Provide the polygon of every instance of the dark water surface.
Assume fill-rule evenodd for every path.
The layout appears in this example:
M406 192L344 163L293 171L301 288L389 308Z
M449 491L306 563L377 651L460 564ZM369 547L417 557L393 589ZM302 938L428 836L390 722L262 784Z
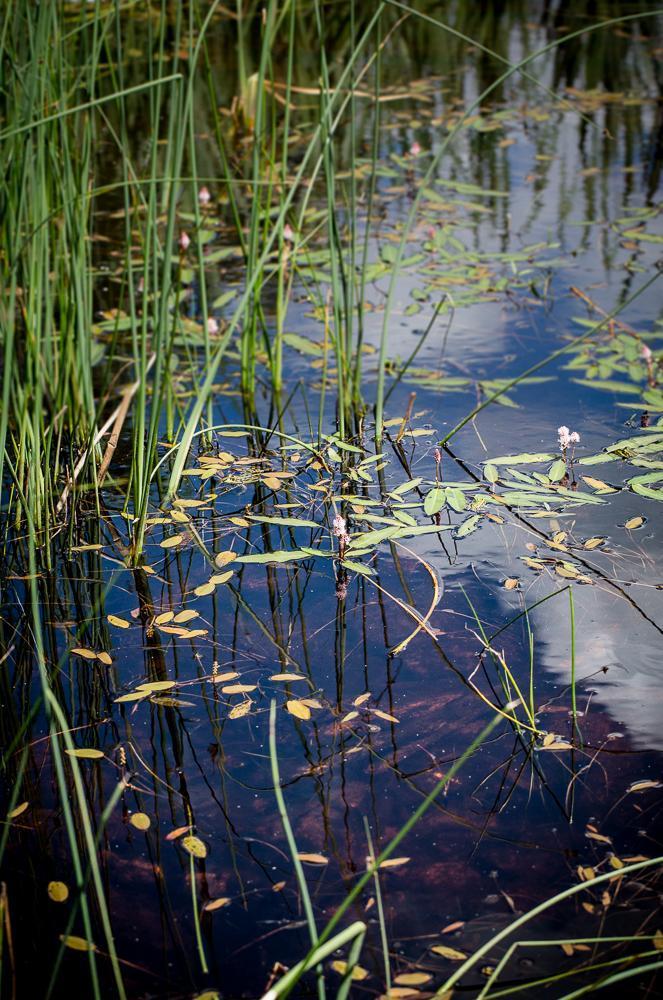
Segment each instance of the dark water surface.
M491 391L491 380L512 378L580 334L609 311L652 278L660 255L661 52L656 16L588 36L536 62L531 74L569 102L561 107L530 80L511 78L465 124L420 201L390 322L388 356L403 361L419 342L439 301L443 309L414 362L387 401L387 420L411 414L404 433L392 423L382 447L388 465L366 482L335 465L333 490L310 490L327 474L309 467L306 451L278 436L215 433L199 454L262 457L263 466L233 462L205 483L187 476L180 498L215 496L203 508L185 508L192 525L154 523L143 569L127 569L123 498L109 489L103 511L61 533L54 572L40 578L47 659L77 747L103 750L104 760L80 760L123 975L129 997L192 997L208 988L225 998L262 996L276 961L290 966L308 951L308 930L273 790L268 741L270 700L277 700L277 743L283 790L299 851L325 856L326 864L304 864L317 922L322 927L367 865L366 823L376 851L384 846L494 715L487 702L505 706L517 685L532 702L537 727L568 748L553 749L526 729L501 722L395 852L404 862L379 875L393 975L422 969L432 977L419 994L435 991L455 966L430 948L444 943L467 954L520 913L579 881L578 869L610 870L611 864L661 854L663 553L659 499L623 487L627 479L663 468L663 405L649 379L641 344L662 355L661 285L655 282L618 317L624 327L598 333L586 367L569 367L579 352L568 352L536 374L545 381L518 386L463 428L442 452L441 479L490 498L484 463L497 456L557 452L557 427L567 425L581 434L572 478L595 502L485 503L472 533L447 531L380 543L365 561L376 575L348 572L339 582L335 560L314 557L282 564L230 563L234 575L207 595L193 592L214 573L204 552L247 554L301 547L331 549L332 494L357 532L365 514L391 518L402 502L420 525L434 526L421 505L436 476L435 443ZM25 746L21 723L33 704L22 793L30 808L12 822L4 865L21 997L45 996L62 933L82 934L80 916L47 898L49 881L74 882L26 607L25 571L16 548L3 583L2 735L5 746ZM383 57L387 91L406 95L381 106L380 166L370 248L376 278L366 287L364 396L374 400L376 360L393 248L434 154L458 115L497 75L496 62L412 19ZM520 937L543 941L655 933L660 886L647 870L638 881L579 894L528 924ZM628 4L556 5L510 3L430 9L512 60L590 21L628 12ZM279 429L316 446L321 353L292 338L286 353L287 387L279 402L258 386L258 422L268 426L294 388ZM593 955L542 944L517 951L493 991L583 966ZM347 917L367 920L369 932L353 997L385 994L375 888L370 883ZM320 345L323 335L302 274L297 280L287 331ZM245 423L232 357L219 381L215 423ZM67 949L53 996L88 995L86 955ZM221 21L212 50L224 95L234 94L232 32ZM530 486L551 466L549 460L501 466L499 492ZM581 464L617 441L642 435L661 442L639 465L631 453ZM476 996L505 947L501 946L463 980L457 996ZM566 980L499 995L561 997L597 974ZM652 973L602 995L662 995ZM193 860L171 832L187 826L206 844L206 857ZM152 698L117 702L141 683L170 680L178 685ZM311 518L320 529L228 520L248 516ZM210 276L211 299L240 277L232 261ZM205 633L182 637L161 614L197 611L184 627ZM577 718L572 719L570 587L573 593ZM298 83L314 85L318 57L302 51ZM434 600L434 577L443 593L425 628L399 648ZM100 818L123 775L130 781L104 827ZM295 472L278 492L254 470ZM313 698L309 719L295 718L284 703ZM472 514L446 506L439 519L457 528ZM111 666L70 652L77 648L109 652ZM334 434L333 389L328 387L324 431ZM370 410L358 446L374 451ZM590 384L598 379L628 383L626 393ZM200 910L204 975L192 917ZM159 543L181 529L186 540L171 550ZM339 141L339 171L352 163L348 145ZM318 276L324 286L324 246L316 243ZM102 958L103 996L116 995ZM117 304L101 279L100 308ZM424 480L402 495L386 496L417 476ZM366 106L359 127L370 138L371 110ZM2 789L9 802L19 756ZM617 489L604 492L581 478L589 475ZM131 825L136 812L149 816L147 831ZM315 995L313 979L297 987L296 995ZM113 233L113 222L100 213L100 230ZM229 717L248 698L248 714ZM295 672L298 682L269 679ZM223 692L239 682L252 690Z

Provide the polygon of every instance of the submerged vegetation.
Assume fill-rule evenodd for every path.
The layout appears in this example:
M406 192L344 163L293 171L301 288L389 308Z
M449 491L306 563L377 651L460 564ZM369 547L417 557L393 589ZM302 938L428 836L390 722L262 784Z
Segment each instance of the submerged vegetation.
M657 514L663 497L663 318L660 314L661 10L648 3L324 3L320 0L42 3L14 0L0 11L0 337L3 349L0 423L1 639L0 993L4 996L144 997L450 997L659 995L661 754L660 615L663 563Z

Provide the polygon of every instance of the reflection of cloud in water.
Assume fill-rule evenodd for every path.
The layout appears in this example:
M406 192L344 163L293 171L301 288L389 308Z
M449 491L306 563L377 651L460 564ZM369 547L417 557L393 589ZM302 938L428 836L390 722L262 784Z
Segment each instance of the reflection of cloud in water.
M624 726L636 747L663 749L663 706L661 694L661 660L663 637L652 621L661 628L661 592L656 589L656 570L643 571L642 562L628 557L620 565L620 580L641 579L650 585L624 586L623 595L601 581L593 585L574 585L576 660L576 674L579 681L586 679L584 688L595 692L588 710L606 709L618 725ZM482 618L500 627L521 610L523 597L528 607L568 582L558 577L536 576L517 557L527 553L523 545L532 537L506 524L502 531L487 525L460 543L461 561L451 568L429 540L420 539L416 550L439 569L450 596L440 604L464 613L463 600L457 596L460 582L469 591ZM543 603L530 614L536 645L535 670L543 670L561 686L570 684L570 619L567 591ZM501 583L507 575L520 578L522 591L506 591ZM590 561L608 572L611 564L592 551ZM456 631L447 616L437 615L438 626ZM523 642L521 662L510 666L523 669L528 655ZM650 537L649 556L662 555ZM484 597L476 590L477 579L485 585ZM521 623L514 625L514 636L523 636ZM537 521L537 527L547 530L548 521ZM614 507L609 515L614 528L616 513ZM586 707L584 692L578 707ZM540 702L549 696L540 689ZM601 531L592 512L594 529ZM630 601L638 603L641 613Z

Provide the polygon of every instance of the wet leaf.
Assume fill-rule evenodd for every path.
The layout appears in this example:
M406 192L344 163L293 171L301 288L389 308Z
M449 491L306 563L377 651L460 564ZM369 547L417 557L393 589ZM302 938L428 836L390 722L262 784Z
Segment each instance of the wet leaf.
M67 755L81 759L99 759L104 757L104 753L99 750L90 748L83 748L79 749L66 749L65 752Z
M351 975L351 979L357 981L362 981L370 975L369 971L359 965L355 965L352 969ZM345 976L348 971L348 963L343 960L334 960L331 964L331 968L341 976Z
M180 612L174 616L173 620L175 623L182 624L187 622L199 616L199 612L192 609L188 609Z
M594 549L604 544L606 540L605 538L596 536L588 539L584 543L584 548L590 550Z
M236 705L232 708L228 715L228 719L237 719L246 716L251 710L253 703L249 698Z
M627 793L640 792L661 787L661 782L649 779L643 779L632 783L626 790Z
M372 714L386 721L393 723L398 723L399 719L389 714L378 709L372 709Z
M178 534L176 535L172 535L164 539L159 543L160 547L167 549L179 546L185 540L185 536L182 534Z
M79 936L73 935L60 935L60 941L67 947L73 950L87 952L96 950L96 945Z
M23 814L27 810L29 806L29 801L24 801L17 806L7 814L6 819L8 820L12 820Z
M144 691L134 691L120 696L113 701L116 703L125 703L142 700L148 696L148 692Z
M233 562L237 557L234 551L228 550L217 553L214 559L214 563L216 567L221 569Z
M203 841L198 837L194 835L189 835L184 837L180 840L180 844L188 853L194 857L202 859L207 857L208 852L207 847Z
M191 829L190 825L177 827L168 833L165 838L168 842L176 839L186 833Z
M222 689L222 693L227 694L240 694L253 692L256 689L257 685L245 684L239 683L225 686Z
M52 881L48 883L47 892L49 897L53 902L62 903L66 901L69 896L69 890L66 884L60 881Z
M97 653L90 649L79 647L71 649L71 653L90 660L95 660L97 657Z
M370 700L371 694L370 692L365 692L354 699L352 704L357 707L362 705L369 700Z
M102 651L97 654L97 659L101 662L106 665L112 665L112 658L108 652Z
M465 953L456 949L443 945L434 945L431 949L434 953L452 961L463 961L468 957Z
M311 711L309 707L301 701L295 700L288 700L285 707L291 715L302 720L307 720L311 718Z
M424 501L424 513L428 516L432 516L436 514L441 510L445 503L446 493L446 489L439 487L435 487L428 492Z
M393 868L401 866L408 863L411 859L410 857L398 857L387 859L380 863L379 869Z
M519 584L519 580L516 578L507 578L504 582L505 589L509 590L513 590L517 588Z
M465 924L465 921L459 921L455 921L447 925L443 928L441 932L442 934L451 933L462 928Z
M343 724L347 723L359 718L359 712L355 711L349 711L342 719L341 717L340 723Z
M126 629L130 628L130 623L123 619L111 614L107 615L107 620L110 624L120 628Z
M268 680L272 681L289 682L304 681L308 679L304 676L306 675L291 673L278 673L270 676Z
M151 821L149 816L142 812L136 812L131 815L129 821L132 826L141 831L147 831L151 825Z
M230 671L222 673L214 674L208 678L212 683L219 683L224 682L235 679L240 676L239 672L235 671Z
M626 521L624 525L625 528L631 530L639 528L645 523L645 518L641 516L634 516Z
M137 693L146 695L151 693L170 690L176 686L176 682L171 680L160 680L162 681L157 681L142 683L137 686Z
M212 912L227 906L231 903L231 897L219 897L214 899L207 901L202 908L204 912Z
M423 985L431 980L432 976L429 974L421 972L412 972L408 973L402 973L396 976L393 981L396 985L405 986L416 986Z
M200 585L195 588L193 592L196 596L202 597L207 596L213 593L215 589L215 584L211 581Z
M325 865L329 863L329 859L320 854L314 853L298 852L297 856L300 861L311 864L320 865Z
M162 613L155 617L154 622L155 625L160 625L165 624L173 620L175 616L174 612L171 610Z

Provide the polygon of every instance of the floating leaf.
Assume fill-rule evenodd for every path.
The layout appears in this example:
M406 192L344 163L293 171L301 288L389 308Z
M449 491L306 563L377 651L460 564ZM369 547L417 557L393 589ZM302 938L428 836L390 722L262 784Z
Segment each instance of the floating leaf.
M79 749L66 749L64 752L70 756L82 759L99 759L104 757L104 753L99 750L90 748L83 748Z
M235 671L229 671L224 673L214 674L208 678L212 683L219 683L228 681L236 678L240 676L239 672Z
M137 686L137 693L141 693L146 695L156 692L169 690L176 686L176 682L171 680L162 680L160 681L146 682Z
M320 854L314 853L297 852L297 856L300 861L311 864L320 865L325 865L329 863L329 859Z
M284 563L311 558L310 554L301 550L285 551L287 550L276 550L272 552L257 554L251 554L237 557L237 561L243 563L264 564L275 563Z
M302 720L307 720L311 718L311 711L309 707L301 701L295 700L288 700L285 707L291 715Z
M661 787L661 782L649 779L642 779L644 780L635 781L626 789L627 793L640 792Z
M597 548L605 543L606 539L601 537L594 537L587 539L584 543L584 548L590 550Z
M389 714L378 709L373 709L372 714L386 721L394 723L398 723L399 719Z
M504 582L505 589L509 590L513 590L517 588L519 584L519 580L516 578L507 578Z
M199 612L192 609L188 609L180 612L174 616L173 620L175 623L182 624L187 622L199 616Z
M24 801L17 806L7 814L6 819L8 820L12 820L16 818L22 814L28 809L29 805L29 801Z
M206 912L211 912L227 906L231 903L231 897L219 897L208 901L204 904L203 909Z
M171 610L164 612L155 617L154 622L155 625L160 625L165 624L173 620L175 616L174 612Z
M236 554L231 550L225 550L217 553L214 559L214 563L217 568L223 568L233 561L237 558Z
M288 673L278 673L270 676L268 680L274 681L289 682L304 681L308 679L302 674Z
M144 699L148 696L148 692L144 691L134 691L136 692L131 692L118 697L119 698L114 699L115 703L123 703L137 701Z
M200 585L195 588L193 592L196 596L202 597L207 596L213 593L215 589L215 584L211 581Z
M69 891L68 887L64 882L58 881L52 881L48 883L47 890L48 896L53 902L62 903L66 901L69 896Z
M237 683L225 686L221 690L225 694L240 694L253 692L256 689L257 685Z
M73 950L75 950L87 952L96 950L96 945L79 936L73 935L60 935L60 941L67 947Z
M645 523L645 518L641 516L634 516L626 521L624 525L625 528L631 530L639 528Z
M354 965L351 970L351 979L357 981L362 981L370 975L369 971L359 965ZM331 968L340 975L344 976L348 973L349 969L348 963L343 960L334 960L331 964Z
M130 623L124 619L118 617L112 614L107 615L107 620L110 624L120 628L126 629L130 628Z
M112 665L112 657L107 652L103 651L97 654L97 659L106 665Z
M359 712L355 711L349 711L340 721L340 723L343 724L350 722L359 717Z
M182 838L180 841L181 846L192 856L200 859L207 857L208 852L207 847L203 841L198 837L194 835L189 835Z
M468 957L465 953L456 949L443 945L434 945L431 949L434 953L452 961L463 961Z
M423 972L412 972L410 973L402 973L395 977L394 982L396 985L405 986L416 986L423 985L431 980L431 975Z
M554 460L557 456L549 453L520 453L522 454L502 456L495 458L491 458L488 464L495 465L507 465L529 464L546 462Z
M136 812L131 815L129 821L135 828L141 831L145 831L149 829L151 825L151 821L149 816L142 812Z
M176 839L186 833L191 829L190 825L177 827L168 833L165 838L168 842Z
M353 704L354 706L358 707L362 705L371 698L371 692L366 692L354 699Z
M441 510L445 503L446 493L446 489L439 487L433 487L428 493L424 501L424 511L427 516L432 516L436 514Z
M224 584L228 582L234 576L234 571L230 570L220 574L216 574L210 577L209 583L215 586Z
M379 869L392 868L401 866L409 862L412 859L409 857L398 857L387 859L380 863Z
M97 653L90 649L78 647L72 649L71 653L90 660L93 660L97 658Z
M232 708L228 715L228 719L236 719L247 715L250 711L253 703L250 699L246 699Z
M163 539L160 543L160 547L167 549L179 546L185 540L185 536L182 534L178 534L176 535L172 535Z

